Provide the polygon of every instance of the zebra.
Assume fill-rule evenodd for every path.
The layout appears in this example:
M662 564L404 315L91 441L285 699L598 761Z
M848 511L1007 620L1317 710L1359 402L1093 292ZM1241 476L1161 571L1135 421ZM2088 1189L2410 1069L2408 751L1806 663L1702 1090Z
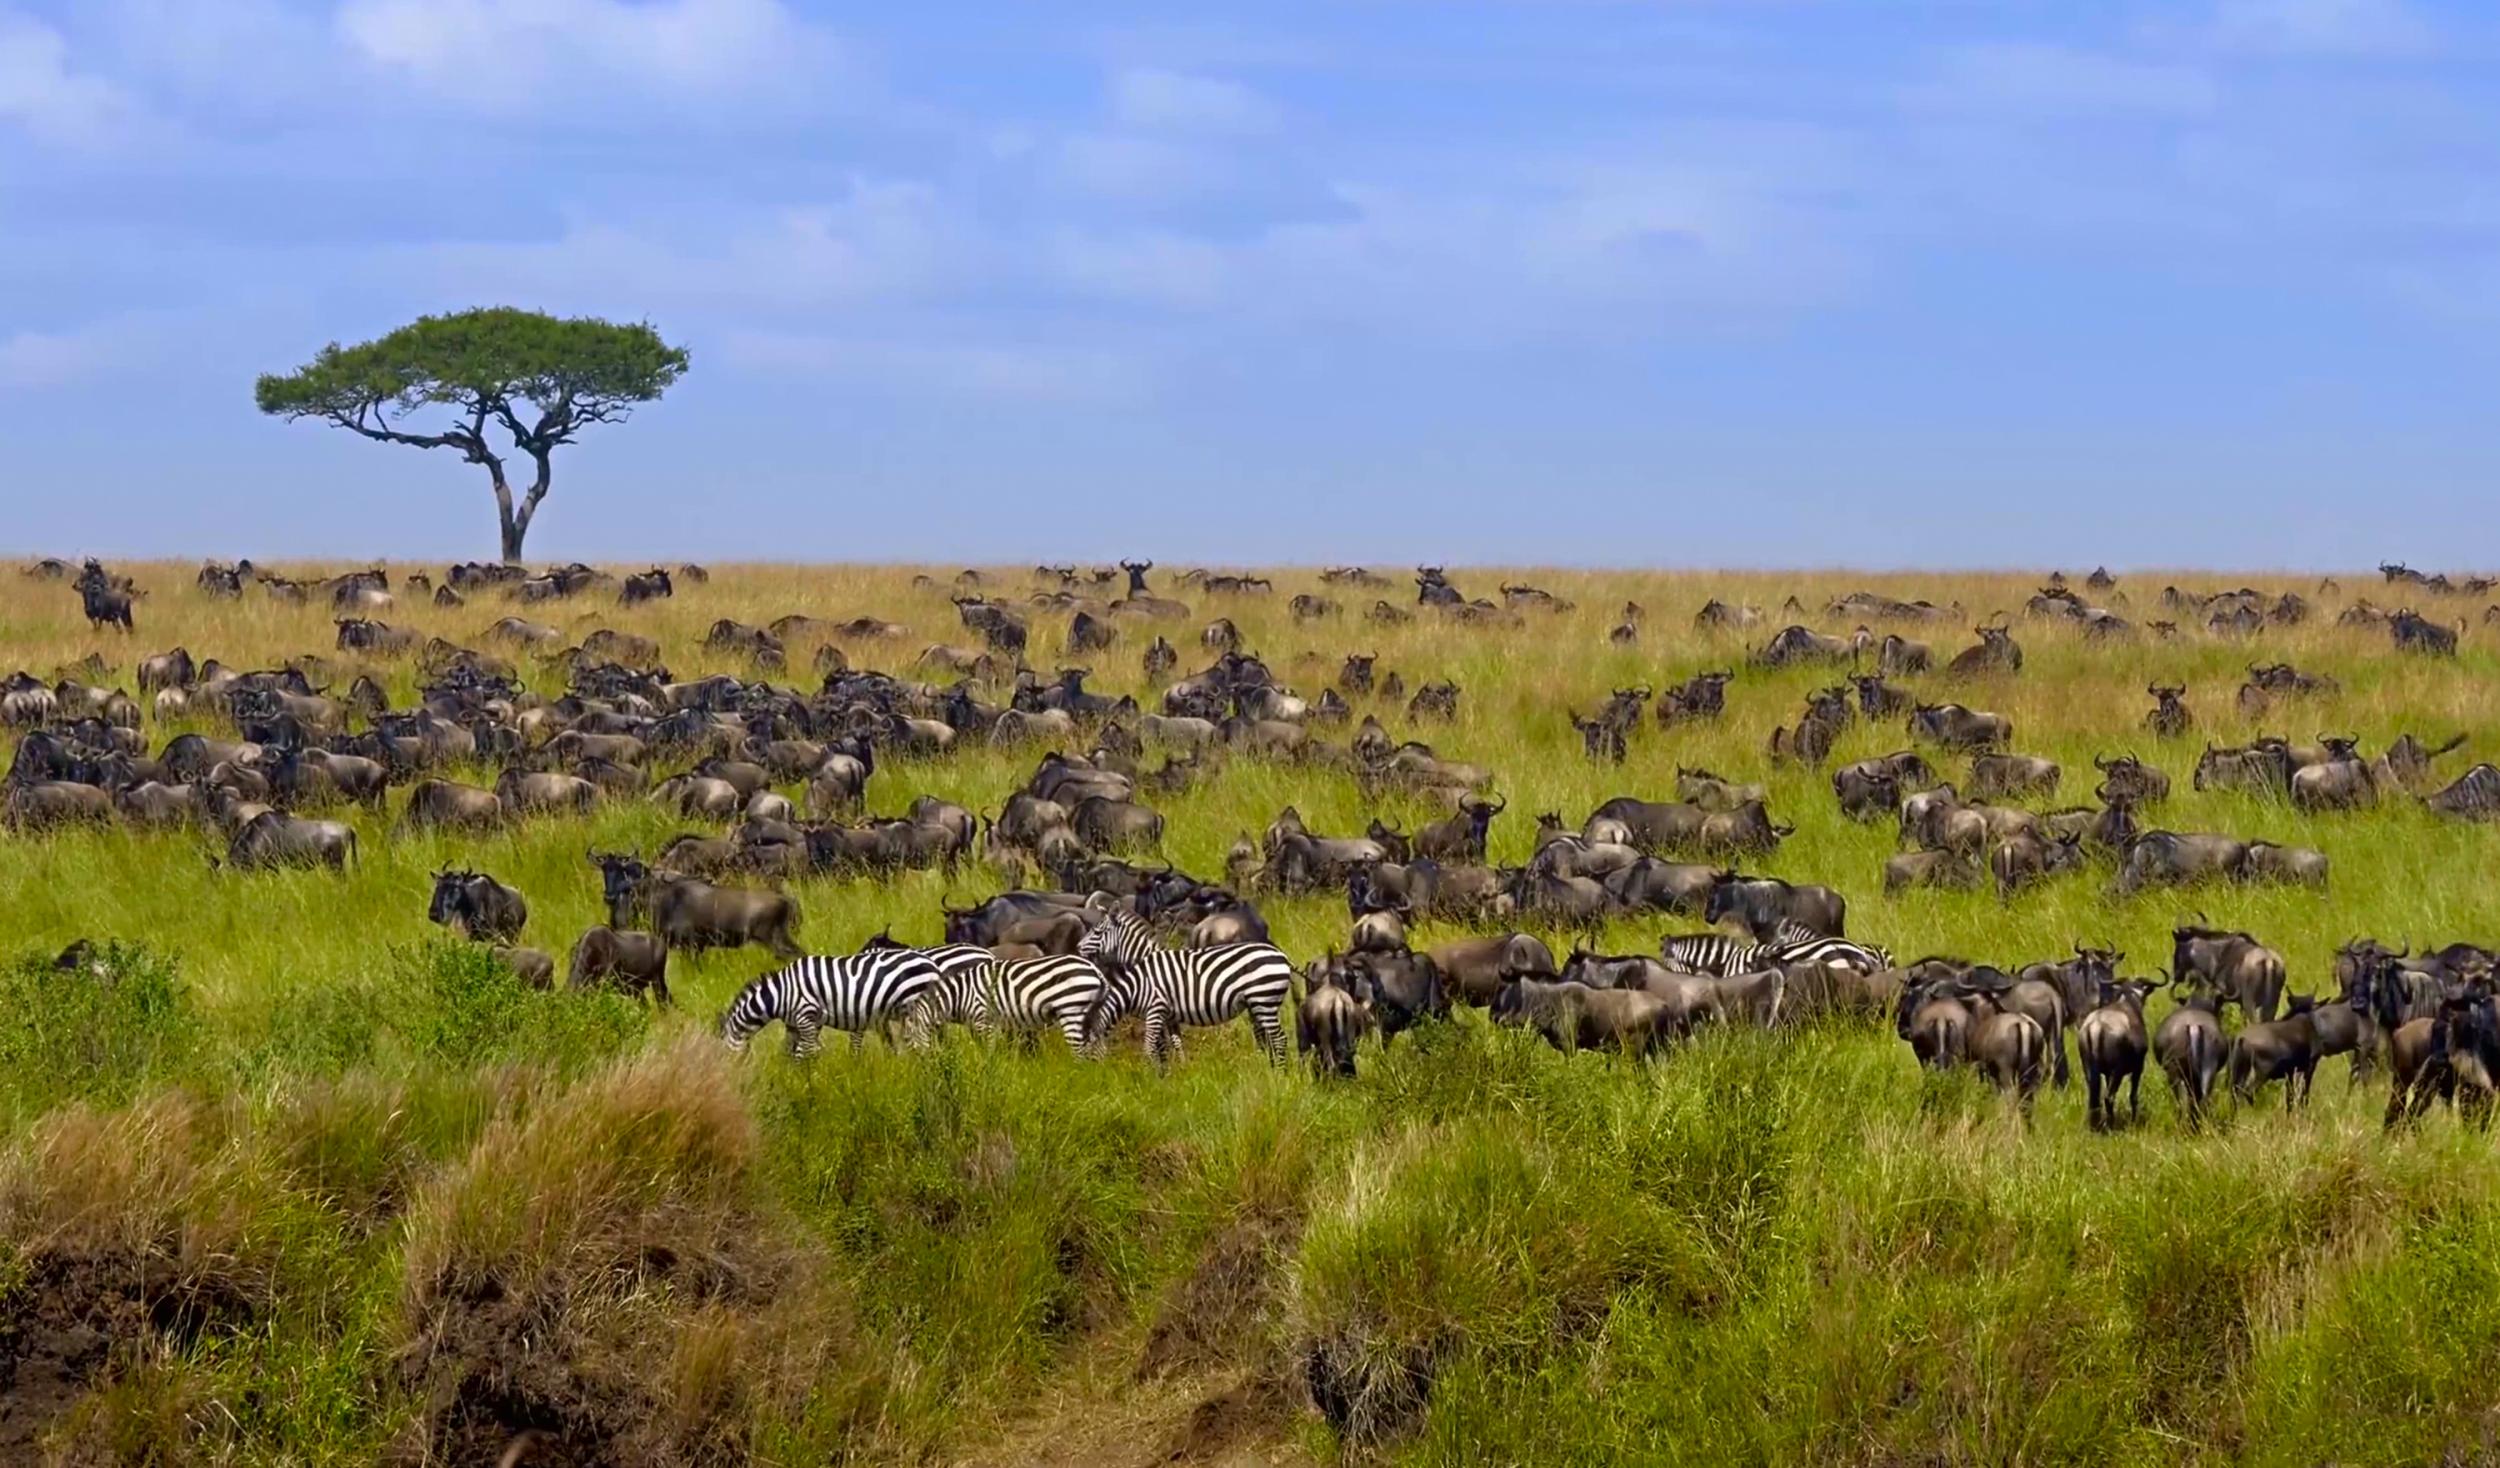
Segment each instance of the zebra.
M1100 1056L1102 1048L1095 1021L1108 985L1103 972L1092 960L1075 954L1015 960L985 957L986 961L967 970L972 1026L983 1035L999 1024L1030 1037L1046 1025L1057 1025L1073 1050L1090 1058Z
M905 1043L917 1049L933 1041L937 1028L950 1024L976 1024L973 976L976 970L994 959L989 950L975 945L950 943L927 948L912 948L881 932L862 944L861 954L916 953L938 970L940 981L921 992L903 1013Z
M854 1053L861 1049L867 1029L880 1028L911 1011L924 994L944 980L940 969L923 952L902 948L872 948L850 956L806 956L748 983L731 1002L720 1023L721 1037L733 1052L743 1052L755 1032L777 1019L788 1029L790 1054L804 1059L820 1049L819 1030L826 1025L852 1033Z
M1243 943L1182 950L1162 946L1137 917L1119 908L1095 908L1098 916L1079 942L1078 955L1100 964L1107 977L1125 980L1134 987L1129 992L1144 1005L1147 1055L1160 1066L1178 1050L1180 1027L1222 1024L1245 1012L1272 1065L1285 1064L1285 1046L1280 1014L1294 977L1293 967L1282 951L1267 943Z
M1792 919L1782 919L1768 941L1752 942L1716 933L1664 938L1660 946L1662 959L1693 973L1729 977L1802 963L1821 966L1842 965L1872 973L1891 968L1891 955L1884 949L1824 935Z

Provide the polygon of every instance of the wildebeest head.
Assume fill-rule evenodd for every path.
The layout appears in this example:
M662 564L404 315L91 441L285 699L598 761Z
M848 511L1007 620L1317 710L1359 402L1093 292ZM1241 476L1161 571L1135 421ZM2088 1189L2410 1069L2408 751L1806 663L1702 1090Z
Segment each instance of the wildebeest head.
M650 875L650 868L636 856L626 853L605 853L591 851L586 853L588 860L602 872L603 897L613 914L620 914L631 909L639 900L642 887Z

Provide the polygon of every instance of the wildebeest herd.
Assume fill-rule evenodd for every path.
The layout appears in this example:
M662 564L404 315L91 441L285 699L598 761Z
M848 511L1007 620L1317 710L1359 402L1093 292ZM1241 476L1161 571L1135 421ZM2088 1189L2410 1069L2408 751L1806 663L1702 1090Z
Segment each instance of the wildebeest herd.
M336 637L328 651L242 668L179 647L135 658L123 687L110 649L180 603L92 561L35 563L27 577L66 583L104 647L44 677L22 669L0 684L0 723L15 733L0 809L19 838L82 825L208 835L223 869L351 868L363 842L409 832L488 833L640 801L694 826L651 850L583 852L608 918L572 941L566 980L669 999L670 956L757 945L785 963L741 992L721 1022L733 1044L778 1019L804 1054L827 1027L921 1045L943 1023L1061 1034L1089 1056L1131 1015L1158 1062L1178 1054L1181 1030L1245 1017L1272 1055L1290 1032L1321 1072L1352 1075L1358 1047L1473 1008L1565 1048L1656 1055L1711 1024L1778 1029L1888 1017L1921 1064L1971 1068L2023 1098L2079 1069L2095 1125L2135 1116L2143 1069L2158 1065L2186 1117L2280 1079L2295 1101L2324 1057L2389 1076L2391 1124L2442 1098L2481 1114L2500 1082L2500 1010L2491 949L2351 940L2311 986L2260 938L2183 913L2167 955L2129 957L2104 943L2017 963L1938 954L1893 928L1902 956L1856 932L1841 888L1761 871L1793 835L1762 780L1679 763L1672 789L1606 798L1578 818L1522 808L1523 859L1494 859L1510 779L1415 736L1457 721L1468 691L1445 671L1385 667L1354 630L1438 623L1460 637L1530 635L1573 602L1526 583L1470 599L1445 567L1419 568L1410 601L1374 570L1335 566L1287 603L1292 628L1338 647L1271 666L1236 621L1278 592L1271 578L1186 571L1155 591L1152 562L960 575L946 586L964 641L914 644L906 625L873 615L713 621L701 652L743 670L674 677L659 639L613 618L708 587L704 569L454 566L440 577L375 568L301 581L246 562L201 567L187 594L329 608ZM2098 880L2113 900L2210 884L2269 884L2329 901L2330 853L2265 835L2164 827L2175 768L2197 790L2247 791L2303 816L2407 803L2465 822L2500 816L2500 768L2437 774L2464 735L2403 731L2374 751L2348 733L2207 742L2189 682L2152 681L2129 738L2092 756L2089 803L2056 804L2070 771L2034 752L1989 696L2023 677L2026 637L2136 651L2254 639L2321 615L2301 593L2162 591L2156 619L2135 620L2113 577L2097 571L2076 590L2057 577L2014 614L1858 591L1813 609L1710 600L1691 616L1694 645L1728 651L1724 666L1560 703L1594 768L1728 717L1729 688L1784 668L1828 667L1835 678L1762 736L1763 771L1824 768L1838 815L1897 837L1860 906L1958 887L2011 903L2048 884ZM1244 766L1345 777L1372 803L1438 814L1324 831L1290 802L1202 874L1163 861L1168 817L1156 804ZM925 870L1005 889L930 915L931 942L812 956L791 884L810 878L881 880ZM424 915L546 987L555 956L523 944L530 900L488 871L436 871ZM976 807L926 793L868 816L871 788L1001 745L1028 751L1030 774ZM2455 659L2465 625L2358 599L2334 620L2408 658ZM2243 721L2293 715L2339 688L2287 661L2251 661L2229 704ZM1273 943L1261 902L1319 895L1345 902L1347 937L1295 965ZM501 613L464 642L418 630L399 608L440 619L482 600ZM2454 599L2492 587L2388 566L2390 595ZM1654 954L1593 951L1613 923L1664 919ZM1637 650L1658 637L1646 607L1610 613L1609 646ZM1096 692L1092 662L1133 656L1145 694ZM1844 736L1889 728L1899 747L1831 767ZM1049 644L1088 663L1035 667Z

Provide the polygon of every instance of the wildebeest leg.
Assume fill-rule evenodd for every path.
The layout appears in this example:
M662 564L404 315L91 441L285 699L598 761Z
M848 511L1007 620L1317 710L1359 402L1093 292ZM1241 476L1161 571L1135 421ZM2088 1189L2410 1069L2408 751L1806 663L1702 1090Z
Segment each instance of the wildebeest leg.
M2130 1109L2130 1126L2140 1126L2141 1122L2140 1087L2142 1074L2141 1064L2129 1077Z

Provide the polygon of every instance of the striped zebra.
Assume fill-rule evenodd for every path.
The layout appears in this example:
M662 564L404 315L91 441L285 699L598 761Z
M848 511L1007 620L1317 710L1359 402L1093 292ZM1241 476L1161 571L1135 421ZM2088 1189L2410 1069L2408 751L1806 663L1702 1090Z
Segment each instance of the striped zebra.
M917 953L938 970L941 980L922 992L903 1015L905 1042L916 1048L930 1044L940 1026L951 1024L975 1024L974 972L994 959L988 949L968 944L945 944L915 950L880 935L862 948L862 953Z
M1246 1012L1260 1045L1275 1066L1286 1063L1281 1011L1295 975L1291 963L1280 950L1266 943L1232 944L1193 949L1171 949L1158 942L1136 916L1117 907L1104 909L1080 941L1078 954L1099 964L1108 978L1125 978L1144 1007L1147 1055L1159 1065L1178 1052L1180 1027L1221 1025Z
M878 948L847 956L806 956L752 981L733 1000L721 1019L721 1036L732 1051L743 1051L755 1033L777 1019L787 1027L791 1054L804 1059L820 1049L820 1030L826 1026L851 1032L856 1053L868 1029L884 1027L907 1014L925 993L943 981L941 970L925 954L912 949Z
M971 1022L977 1034L1002 1026L1029 1038L1046 1026L1056 1026L1076 1052L1093 1059L1103 1053L1095 1018L1107 987L1104 973L1090 958L1074 955L1012 960L992 957L969 970Z
M1663 938L1659 949L1665 962L1690 972L1725 978L1802 963L1826 966L1847 966L1871 974L1891 967L1891 956L1885 949L1825 935L1793 920L1783 919L1768 941L1754 942L1715 933Z

